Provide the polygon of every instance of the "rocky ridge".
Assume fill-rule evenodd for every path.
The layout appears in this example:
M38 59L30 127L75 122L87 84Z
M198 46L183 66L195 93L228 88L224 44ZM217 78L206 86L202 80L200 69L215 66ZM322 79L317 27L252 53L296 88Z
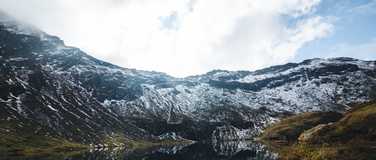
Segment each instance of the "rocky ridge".
M35 28L20 23L3 14L0 19L0 57L1 65L0 88L1 121L12 126L16 124L21 128L26 124L48 130L43 134L53 134L87 142L99 139L98 135L110 135L116 133L123 133L132 137L146 137L162 135L168 133L194 140L211 139L214 131L223 126L231 126L234 130L215 138L219 140L232 139L248 139L261 132L265 126L278 120L280 116L311 111L330 111L343 112L351 108L347 104L365 102L375 97L376 79L376 61L365 61L349 58L315 59L306 60L300 63L290 63L254 71L230 71L216 70L206 74L182 78L175 78L162 73L123 68L94 58L77 48L67 46L57 37L49 35Z

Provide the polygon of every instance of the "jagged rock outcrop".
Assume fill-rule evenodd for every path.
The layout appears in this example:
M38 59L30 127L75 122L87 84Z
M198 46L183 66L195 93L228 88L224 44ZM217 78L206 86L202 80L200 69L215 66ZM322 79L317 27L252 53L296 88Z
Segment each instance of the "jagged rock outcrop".
M330 123L326 124L320 124L308 130L307 130L300 134L299 138L298 136L298 141L304 143L308 143L313 139L316 137L319 132L326 132L331 129L332 129L332 127L333 123Z

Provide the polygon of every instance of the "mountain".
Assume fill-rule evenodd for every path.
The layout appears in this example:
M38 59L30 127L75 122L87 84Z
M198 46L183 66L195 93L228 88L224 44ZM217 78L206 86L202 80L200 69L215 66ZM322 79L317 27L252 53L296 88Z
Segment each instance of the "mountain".
M72 47L65 47L62 41L56 37L48 35L32 27L21 24L2 14L0 24L0 113L1 131L10 133L39 134L45 136L59 136L74 141L85 143L100 143L105 137L114 135L116 133L126 133L130 136L141 136L147 134L145 131L127 122L120 116L105 107L94 97L90 91L82 87L80 83L66 70L74 65L94 63L106 66L112 66L106 63L101 62Z
M265 126L278 120L282 116L310 111L330 111L343 112L351 108L349 104L366 102L376 97L376 62L359 60L350 58L314 59L306 60L300 63L290 63L254 71L232 71L216 70L206 74L182 78L175 78L162 73L123 68L97 59L76 48L67 46L57 37L49 35L31 26L16 21L4 14L0 14L0 100L1 130L12 132L33 128L33 132L44 135L60 136L70 140L86 143L94 143L106 137L119 134L123 134L130 138L140 138L170 135L196 140L205 140L212 139L213 141L250 138L260 133Z

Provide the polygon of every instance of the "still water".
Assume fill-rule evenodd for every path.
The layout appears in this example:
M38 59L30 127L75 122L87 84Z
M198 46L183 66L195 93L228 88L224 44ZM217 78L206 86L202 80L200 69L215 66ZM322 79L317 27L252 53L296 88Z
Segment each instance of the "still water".
M69 160L273 160L277 159L277 154L268 151L266 147L258 143L254 142L227 142L225 143L213 143L209 144L201 143L197 143L183 146L183 145L178 146L160 147L152 148L145 150L128 151L122 150L114 150L88 151L76 154L68 155L57 157L12 157L8 157L5 159L30 160L58 159Z

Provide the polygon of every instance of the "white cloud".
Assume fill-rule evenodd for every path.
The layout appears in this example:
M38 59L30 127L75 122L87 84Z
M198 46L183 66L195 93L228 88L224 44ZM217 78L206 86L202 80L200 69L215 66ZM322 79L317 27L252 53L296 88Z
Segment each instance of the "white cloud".
M332 30L332 26L327 19L311 14L320 1L318 0L204 0L69 0L17 0L1 0L0 8L17 17L35 25L48 33L60 36L67 44L79 47L97 57L125 67L166 72L175 76L184 76L206 72L213 69L244 70L250 70L274 64L284 63L295 56L299 48L309 42L326 36ZM291 25L285 18L294 19L297 23Z

